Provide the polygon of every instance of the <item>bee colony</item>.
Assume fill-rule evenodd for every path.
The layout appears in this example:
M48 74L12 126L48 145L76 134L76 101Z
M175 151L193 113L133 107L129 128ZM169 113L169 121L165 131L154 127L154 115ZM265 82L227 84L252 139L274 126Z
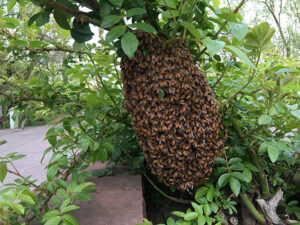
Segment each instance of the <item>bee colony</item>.
M218 115L218 109L212 91L205 78L194 64L190 53L186 45L180 40L175 41L168 47L168 40L162 36L149 34L141 32L136 32L140 44L132 60L124 56L121 62L122 76L125 98L125 107L131 115L133 122L133 127L137 134L137 138L153 174L157 175L158 179L168 186L172 185L182 190L191 189L198 186L209 178L212 171L214 158L223 151L223 142L220 138L221 119Z

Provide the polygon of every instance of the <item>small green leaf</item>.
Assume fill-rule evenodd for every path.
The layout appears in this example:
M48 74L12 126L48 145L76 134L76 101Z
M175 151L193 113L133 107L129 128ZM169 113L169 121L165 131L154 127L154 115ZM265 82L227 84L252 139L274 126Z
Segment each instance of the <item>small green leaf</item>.
M117 15L111 15L104 17L104 18L101 23L101 28L108 28L117 23L122 19L122 17Z
M196 200L200 198L206 194L208 190L208 188L206 187L202 187L198 189L195 195L195 198Z
M194 202L191 203L192 206L199 215L202 215L203 213L203 205L201 206L197 204Z
M123 0L110 0L108 1L115 5L121 7L123 3Z
M75 218L71 215L67 214L64 214L62 218L65 223L72 225L79 225L79 224Z
M126 16L127 18L130 17L138 15L142 15L146 13L147 11L143 8L133 8L127 11Z
M249 183L252 179L252 172L248 169L245 167L243 171L243 173L245 177L246 182Z
M296 111L291 111L291 114L299 120L300 120L300 110L294 110Z
M220 4L220 0L212 0L213 6L216 8L218 8Z
M150 24L141 22L142 23L136 23L128 25L133 28L136 28L142 31L150 33L155 33L157 32L155 28L151 25Z
M188 29L188 30L197 40L201 40L202 37L200 33L194 26L192 23L189 23L185 21L180 23L182 24L181 25L186 28Z
M102 163L103 163L107 160L108 156L108 154L106 150L107 149L101 149L100 152L99 157L101 158L99 158Z
M0 181L2 184L7 174L7 165L3 163L0 163Z
M167 225L176 225L176 223L174 219L175 218L169 217L167 220Z
M209 202L211 202L213 199L215 193L215 189L213 188L209 188L209 189L206 194L206 197Z
M208 216L212 213L212 210L209 204L205 204L204 207L204 213L207 217Z
M180 211L175 211L171 213L173 214L173 215L184 218L185 215L186 214Z
M238 48L234 46L226 46L225 48L236 56L245 63L251 67L255 69L256 69L255 65L252 62L244 52Z
M205 40L202 40L203 44L207 47L208 52L210 56L214 56L217 53L222 49L223 49L226 44L224 43L226 42L220 41L207 39L203 39Z
M173 0L159 0L159 4L163 6L167 6L169 8L176 9L177 7L176 6L176 2Z
M268 145L267 149L269 157L272 163L276 162L278 158L279 154L279 150L274 146L272 145Z
M12 10L11 9L16 5L17 0L10 0L7 4L7 10L8 12Z
M105 143L101 146L108 152L114 152L114 148L112 144L108 143Z
M215 158L214 162L218 164L221 164L226 165L226 160L224 158L220 158L218 157L216 158Z
M247 34L248 32L248 26L246 24L242 24L229 22L229 24L230 30L232 34L238 41L242 41Z
M32 200L32 197L28 195L24 194L21 194L17 196L17 200L18 199L26 203L30 204L34 204L35 202L33 198Z
M238 158L231 158L229 161L229 165L238 164L236 163L241 163L242 161L242 159Z
M122 48L125 54L131 59L133 58L135 52L136 52L138 45L138 40L134 34L130 32L128 32L122 37L121 42Z
M106 38L106 41L111 42L118 38L124 34L126 30L126 26L117 26L113 28L106 34L105 40Z
M47 12L41 12L38 17L37 17L35 21L36 21L36 26L40 27L41 26L49 22L50 18L50 14Z
M72 29L71 28L67 18L66 14L59 10L55 9L53 13L53 15L57 24L62 28L68 30Z
M261 116L260 116L258 120L258 124L261 125L267 124L271 122L272 121L272 117L268 116L270 115L265 114Z
M42 222L44 222L52 218L56 217L60 214L59 211L55 210L51 210L51 211L46 212L43 217Z
M48 220L47 221L44 225L58 225L60 222L61 221L61 217L60 216L56 216Z
M65 207L60 211L63 213L64 213L75 210L79 209L80 207L75 205L71 205L66 207Z
M184 220L189 221L196 219L198 217L198 213L194 212L190 212L186 214L185 213Z
M69 195L65 189L59 188L61 189L58 189L56 193L58 197L65 199L70 197L69 196Z
M235 177L230 177L229 181L230 187L235 196L238 196L240 192L241 186L241 185L238 179L234 178Z
M248 180L243 173L239 172L232 172L232 174L231 175L239 180L244 182L248 182Z
M56 163L55 163L49 167L47 171L47 177L48 181L50 181L54 178L58 171L59 165Z
M228 173L224 173L226 174L223 174L219 177L218 182L219 187L222 187L226 185L227 184L230 177L230 174Z
M91 125L95 126L96 124L96 119L94 114L92 110L88 109L86 111L85 110L84 119Z
M198 218L198 225L205 225L206 221L206 219L204 215L199 215Z
M15 203L11 205L12 208L14 212L16 212L18 214L23 215L25 211L25 208L23 207L24 206L18 203Z

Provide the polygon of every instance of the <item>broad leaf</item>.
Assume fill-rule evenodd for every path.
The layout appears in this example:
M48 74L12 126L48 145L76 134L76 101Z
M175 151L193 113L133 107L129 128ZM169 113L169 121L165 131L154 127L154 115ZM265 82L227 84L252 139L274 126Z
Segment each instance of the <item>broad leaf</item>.
M3 182L7 174L7 165L2 163L0 163L0 182L4 183Z
M196 212L191 212L187 213L184 217L184 220L189 221L196 219L198 217L198 213Z
M108 1L115 5L121 7L123 3L123 0L110 0Z
M245 63L251 67L255 69L257 68L255 66L244 52L238 48L234 46L226 46L225 48L236 56Z
M232 34L238 41L242 41L245 36L247 35L248 31L248 26L246 24L242 24L229 22L229 24L230 30Z
M265 114L261 116L260 116L258 120L258 124L261 125L267 124L271 122L272 120L272 119L269 115Z
M108 15L110 16L106 16L102 21L101 24L101 28L108 28L117 23L121 21L120 20L123 18L121 16L115 15Z
M124 52L131 60L133 57L135 52L136 52L138 45L138 40L134 34L130 32L128 32L122 37L121 41L121 45Z
M126 30L126 26L122 26L124 25L120 26L117 26L113 28L107 33L105 39L107 40L105 41L111 42L118 38L124 34Z
M189 23L184 21L184 22L181 23L181 25L188 29L191 34L198 40L200 40L202 37L200 33L194 26L192 23Z
M219 187L222 187L226 185L227 184L230 177L230 174L228 173L224 173L226 174L223 174L219 177L218 182Z
M300 120L300 110L294 110L296 111L291 111L291 114L299 120Z
M268 145L267 149L269 157L272 163L276 162L278 158L279 154L279 151L277 147L276 149L276 147L272 145Z
M71 28L69 23L68 20L67 16L62 12L59 10L54 10L53 15L57 24L62 28L68 30L72 29Z
M142 23L144 22L140 23L130 24L129 26L133 28L136 28L142 31L150 33L153 33L157 32L155 28L151 25L147 23Z
M223 49L226 44L224 43L226 42L220 41L207 39L203 39L205 40L202 40L203 44L207 47L208 52L210 56L214 56L217 53L222 49Z
M240 192L241 186L241 185L238 179L234 178L235 177L230 177L229 184L231 189L235 196L238 196Z
M143 8L133 8L129 10L128 10L126 14L126 17L130 17L138 15L142 15L146 13L147 11Z

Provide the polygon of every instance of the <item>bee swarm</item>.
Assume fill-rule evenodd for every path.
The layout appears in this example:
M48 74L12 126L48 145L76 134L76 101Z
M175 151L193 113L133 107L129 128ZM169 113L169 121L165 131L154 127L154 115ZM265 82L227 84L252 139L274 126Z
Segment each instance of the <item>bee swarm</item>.
M186 45L179 40L174 41L171 47L168 47L168 40L158 35L152 35L138 31L136 34L140 43L133 59L123 58L121 62L122 76L125 98L125 107L131 115L133 122L133 127L137 134L137 138L153 174L157 175L159 180L169 186L171 185L183 190L195 188L208 179L212 171L214 158L223 151L223 142L220 138L221 119L218 115L218 107L214 99L212 91L205 78L194 64L190 53Z

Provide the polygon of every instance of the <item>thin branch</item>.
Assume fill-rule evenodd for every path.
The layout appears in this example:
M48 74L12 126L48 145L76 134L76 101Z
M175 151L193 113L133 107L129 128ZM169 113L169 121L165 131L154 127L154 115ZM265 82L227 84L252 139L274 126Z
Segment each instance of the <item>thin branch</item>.
M162 195L168 199L174 202L184 204L191 204L191 201L188 200L178 199L168 195L162 191L159 187L157 187L151 179L147 176L145 172L143 172L143 174L147 180L155 189L156 190Z

